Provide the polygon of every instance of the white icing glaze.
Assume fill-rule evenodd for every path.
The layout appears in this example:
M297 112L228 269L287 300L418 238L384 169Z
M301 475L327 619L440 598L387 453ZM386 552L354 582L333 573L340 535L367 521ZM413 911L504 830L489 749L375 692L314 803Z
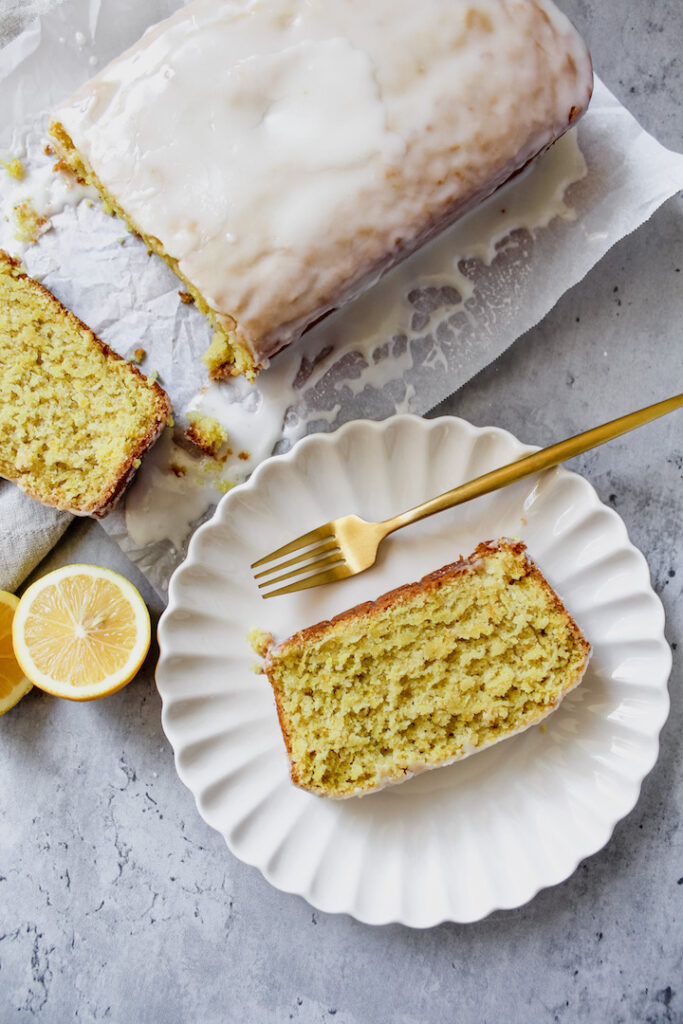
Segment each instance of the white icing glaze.
M368 286L391 265L482 196L490 192L566 129L572 108L584 109L593 83L587 50L568 22L548 0L375 0L372 4L346 0L196 0L162 24L149 30L140 42L90 81L56 114L87 163L144 234L156 236L186 276L230 326L236 320L242 339L262 363L321 313Z
M207 460L201 460L190 455L174 442L172 429L167 428L156 445L146 456L143 471L138 474L126 495L125 510L126 530L133 543L140 547L167 538L177 551L181 550L194 524L218 501L220 494L216 487L219 477L218 473L207 472Z
M38 216L47 220L44 230L50 229L49 220L68 206L76 206L83 198L98 199L94 188L79 183L73 175L54 173L55 156L44 152L45 141L42 132L39 134L15 133L10 149L5 153L0 153L0 158L7 162L17 158L22 162L23 170L21 178L17 180L6 174L5 169L0 169L2 180L0 192L0 247L14 256L22 257L33 242L16 238L17 225L13 209L27 202Z

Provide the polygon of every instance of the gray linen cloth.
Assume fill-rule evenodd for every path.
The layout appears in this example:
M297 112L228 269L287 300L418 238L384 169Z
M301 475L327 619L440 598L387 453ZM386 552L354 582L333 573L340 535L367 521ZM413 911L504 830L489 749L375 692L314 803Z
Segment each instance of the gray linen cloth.
M73 518L70 514L46 507L28 497L13 484L0 479L0 589L14 592L57 542Z

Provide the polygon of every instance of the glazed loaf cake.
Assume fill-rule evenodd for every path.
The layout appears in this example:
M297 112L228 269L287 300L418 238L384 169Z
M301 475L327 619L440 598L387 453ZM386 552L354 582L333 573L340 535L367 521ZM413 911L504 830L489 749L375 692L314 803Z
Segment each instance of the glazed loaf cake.
M0 475L10 480L40 502L81 515L105 515L135 473L145 452L156 440L171 413L167 393L107 347L45 288L22 272L19 263L0 250Z
M139 42L89 81L54 114L51 130L58 153L172 267L216 330L205 360L213 377L242 373L252 376L314 321L371 285L381 274L506 181L579 120L593 91L589 53L572 25L548 0L196 0L147 32Z
M582 680L591 649L574 621L533 562L526 556L524 543L503 540L480 544L470 558L451 564L423 578L303 631L266 651L264 666L273 689L294 783L316 794L338 798L364 794L482 750L541 721L555 709L563 697Z

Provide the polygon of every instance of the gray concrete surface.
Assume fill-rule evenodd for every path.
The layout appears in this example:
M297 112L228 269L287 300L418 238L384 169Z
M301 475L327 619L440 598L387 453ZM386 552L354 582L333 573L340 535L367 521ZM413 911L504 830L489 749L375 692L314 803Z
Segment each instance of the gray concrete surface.
M317 913L302 900L277 892L255 871L231 857L219 836L200 820L190 795L177 780L159 719L160 703L153 682L155 650L135 683L106 701L78 707L33 693L0 722L0 1021L214 1022L319 1024L487 1024L683 1022L682 918L683 902L681 649L683 570L681 551L683 431L679 415L586 456L577 464L605 499L617 508L646 557L667 614L667 635L675 648L671 716L663 731L660 757L632 814L620 824L604 850L581 864L572 878L517 910L494 914L482 923L414 932L399 926L372 929L347 918ZM531 443L546 442L682 389L683 372L683 200L679 195L615 249L546 318L501 358L435 411L504 426ZM683 5L677 0L561 0L591 45L597 71L651 132L673 148L683 149ZM104 563L129 574L158 616L161 603L96 524L78 521L40 571L74 560ZM17 9L5 0L0 16Z

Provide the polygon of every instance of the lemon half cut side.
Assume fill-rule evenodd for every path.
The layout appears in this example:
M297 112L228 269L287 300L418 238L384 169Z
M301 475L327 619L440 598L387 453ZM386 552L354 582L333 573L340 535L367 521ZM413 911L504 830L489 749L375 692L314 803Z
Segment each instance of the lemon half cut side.
M16 659L30 681L52 695L74 700L91 700L111 694L124 686L135 676L149 648L151 634L149 613L139 592L121 575L109 569L90 565L69 565L53 571L32 584L21 598L14 616L12 634Z
M0 590L0 715L12 708L33 687L18 663L14 654L12 640L12 624L16 609L19 603L19 599L11 593Z

